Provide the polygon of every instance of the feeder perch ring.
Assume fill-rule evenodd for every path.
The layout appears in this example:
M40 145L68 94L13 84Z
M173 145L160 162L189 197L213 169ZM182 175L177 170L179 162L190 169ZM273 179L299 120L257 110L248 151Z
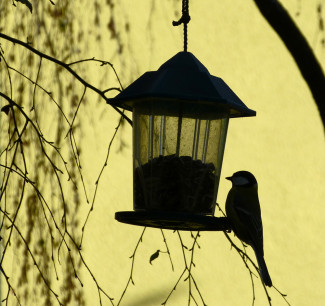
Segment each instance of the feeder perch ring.
M231 230L231 228L228 219L225 217L215 217L211 216L201 215L186 213L159 211L121 211L115 213L115 219L120 222L134 225L150 227L156 228L176 230L191 231L227 231Z

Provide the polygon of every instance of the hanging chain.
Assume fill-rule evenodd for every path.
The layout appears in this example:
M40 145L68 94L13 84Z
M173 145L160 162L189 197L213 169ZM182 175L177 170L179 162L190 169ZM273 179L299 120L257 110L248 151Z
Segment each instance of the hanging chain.
M187 35L188 37L187 25L191 19L189 13L189 0L182 0L182 14L181 18L177 21L173 21L173 26L178 26L182 24L184 25L183 31L184 33L184 52L187 52Z

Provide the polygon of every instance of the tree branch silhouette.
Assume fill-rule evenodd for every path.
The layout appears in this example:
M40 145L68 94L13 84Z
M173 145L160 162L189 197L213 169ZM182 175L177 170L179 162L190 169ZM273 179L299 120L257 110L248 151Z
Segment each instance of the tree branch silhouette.
M105 92L108 90L100 90L83 79L78 73L73 70L70 66L79 62L87 61L91 60L101 62L102 65L110 65L113 69L116 75L117 75L115 70L112 64L106 61L98 60L94 58L92 59L88 59L75 62L68 64L65 63L34 48L29 44L17 39L2 33L0 33L0 37L9 41L15 44L21 45L35 54L42 58L44 58L62 67L75 77L81 84L95 92L102 98L106 101L106 103L110 105L132 126L132 120L125 115L124 112L117 108L117 107L110 104L110 99L105 96Z
M324 72L313 51L306 39L289 14L279 1L275 0L253 0L261 13L283 42L292 56L296 63L313 96L315 102L317 106L323 125L325 132L325 77Z
M65 64L36 50L27 44L20 42L14 38L11 41L22 45L40 57L40 61L38 67L36 81L34 81L21 72L14 68L9 66L2 52L0 54L7 71L10 87L10 97L4 93L0 91L0 97L4 98L8 103L1 109L11 118L14 125L13 130L7 145L1 153L1 155L6 154L14 149L10 164L0 164L0 167L5 170L4 175L5 179L1 183L1 188L0 201L5 204L4 208L0 207L0 210L4 216L1 223L1 229L4 228L6 218L11 223L7 228L10 232L5 244L1 259L1 272L4 276L6 280L8 289L6 299L7 303L11 291L16 298L18 304L22 304L3 267L3 261L5 257L7 248L11 243L11 238L14 230L17 232L24 244L45 285L55 298L60 305L65 304L59 298L58 294L52 289L49 281L43 273L40 265L36 260L34 253L29 246L30 236L29 234L27 240L16 224L16 219L22 206L25 193L25 187L27 183L32 186L35 193L39 200L48 229L51 246L51 259L57 280L59 280L54 257L54 249L57 248L57 257L60 264L60 251L63 245L68 250L67 254L75 277L79 282L82 287L83 285L78 275L73 258L71 254L71 249L66 238L67 236L75 247L83 264L86 268L97 286L100 305L102 305L101 293L105 295L113 305L113 300L102 288L98 283L93 273L88 266L83 257L80 249L67 227L67 216L66 203L63 188L59 175L64 173L48 153L47 147L52 148L61 162L64 166L70 180L75 184L60 150L52 141L48 141L43 134L38 123L35 101L36 88L42 89L58 108L68 124L69 128L66 137L69 137L70 143L76 166L79 171L82 184L87 198L86 191L80 165L79 152L73 131L73 124L76 118L80 106L84 98L87 88L94 89L98 93L102 92L85 81L74 71L68 66L77 63ZM26 164L23 140L24 136L28 127L35 133L41 153L49 164L57 181L61 196L63 211L61 222L63 225L63 229L61 229L55 218L53 213L42 193L37 187L37 183L28 177L27 162ZM42 61L43 57L61 66L66 66L67 70L84 85L84 90L73 116L71 124L59 104L53 98L50 92L38 84ZM30 111L35 113L35 119L32 119L24 110L22 106L15 102L12 98L12 81L10 70L15 71L17 74L26 79L33 85L32 104ZM11 172L19 176L22 180L20 188L20 198L18 200L13 219L10 218L7 211L6 200L2 201L5 195ZM53 223L61 238L59 244L55 240L45 207L50 215ZM130 122L123 112L118 110L122 115L120 119L114 135L110 142L110 147L124 118ZM25 122L21 129L16 117L21 115ZM20 152L23 168L21 168L15 160ZM111 64L104 61L97 60L93 58L88 60L100 62L103 65ZM113 66L111 66L121 85L120 81ZM5 34L0 33L2 38L7 37ZM105 162L107 165L108 154ZM107 100L103 93L102 97ZM69 298L63 300L67 302Z

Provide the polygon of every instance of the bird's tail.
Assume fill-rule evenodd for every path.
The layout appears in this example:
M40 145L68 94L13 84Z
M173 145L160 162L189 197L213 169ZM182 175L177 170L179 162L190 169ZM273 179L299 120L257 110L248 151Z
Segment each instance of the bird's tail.
M260 272L260 275L263 281L266 286L272 287L272 282L266 265L263 254L254 250L255 252L256 257L258 264Z

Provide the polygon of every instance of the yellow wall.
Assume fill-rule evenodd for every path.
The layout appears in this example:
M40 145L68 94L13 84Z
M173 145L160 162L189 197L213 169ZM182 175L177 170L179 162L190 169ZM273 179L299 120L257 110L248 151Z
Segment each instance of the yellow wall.
M290 305L321 305L325 299L325 271L323 238L325 234L323 222L325 190L325 152L323 128L313 99L292 58L278 37L262 17L252 1L233 0L211 1L190 1L189 49L209 70L211 74L221 77L250 108L257 111L257 116L252 118L234 119L230 121L218 198L218 202L223 208L230 185L224 178L239 170L248 170L254 173L258 180L264 227L265 257L273 283L280 291L287 294ZM108 165L100 182L94 211L90 215L84 238L83 255L103 289L117 301L127 282L130 273L132 253L143 228L121 224L114 220L114 212L132 209L132 160L131 127L125 124L112 149ZM180 4L173 1L141 1L123 0L116 3L116 12L121 17L120 21L129 20L130 34L122 33L122 40L125 44L125 52L121 59L116 54L116 44L110 40L106 27L107 21L103 18L102 35L108 39L98 47L92 34L87 48L76 55L76 59L94 56L112 61L125 86L146 71L158 69L160 65L182 49L182 29L171 26L175 10L179 12ZM195 251L195 278L207 305L252 305L252 289L249 274L237 253L232 249L222 233L202 233L198 241L201 248ZM160 305L173 287L184 267L183 259L176 232L165 231L175 270L172 271L168 256L162 253L150 266L149 258L157 249L166 250L160 230L147 229L137 252L133 274L134 285L130 286L121 305L133 306ZM88 94L88 103L79 111L89 128L82 138L84 148L81 156L88 193L92 195L95 187L94 183L104 162L107 146L117 124L118 116L102 102L98 103L95 95ZM301 15L295 19L315 49L324 67L324 51L317 42L316 0L301 0ZM85 272L82 276L88 305L94 305L98 300L97 290L91 277ZM170 305L187 305L188 293L187 283L183 281L171 297ZM256 278L256 305L269 305L263 288ZM275 289L271 287L270 292L273 305L287 305ZM284 4L294 16L298 6L297 1L286 0ZM81 21L90 4L83 4L76 12L77 19ZM119 141L122 136L127 145L122 152L118 151ZM89 77L96 81L96 67L89 70ZM192 240L188 233L181 233L189 247ZM86 203L83 210L84 218L89 208ZM104 297L103 305L111 305Z
M218 202L223 206L230 186L223 178L242 168L252 171L258 179L264 226L265 256L274 285L282 292L288 294L288 300L293 305L321 305L325 297L322 288L325 282L325 272L323 239L324 233L322 219L325 212L322 204L325 193L325 152L323 130L315 105L308 89L288 51L257 10L252 1L194 1L190 2L189 49L214 75L221 76L249 107L257 111L257 118L231 119L228 135L218 198ZM102 202L93 214L90 227L95 231L88 231L87 257L99 262L101 258L108 258L104 269L101 264L97 271L111 292L121 292L122 284L127 281L131 263L130 256L142 229L117 223L113 218L114 211L132 210L131 151L127 150L123 157L114 156L111 161L115 171L109 170L106 177L107 182L116 182L110 192L102 188L101 198ZM252 305L252 291L249 275L238 255L230 247L222 233L203 233L199 242L202 248L197 251L195 274L207 305ZM133 60L137 69L134 79L147 70L155 70L166 60L182 49L182 29L171 27L174 9L180 9L170 2L156 2L150 28L148 28L150 7L144 3L125 1L125 10L131 21L130 43ZM145 234L136 263L134 274L135 286L126 294L125 305L156 305L164 299L178 277L183 265L175 234L168 232L173 260L179 272L171 272L168 256L162 254L151 266L148 261L151 254L158 249L164 250L163 241L159 230L149 229ZM317 32L316 13L316 1L302 1L301 15L295 19L311 42ZM171 305L185 305L187 301L187 289L184 284L175 293L175 300L171 300ZM257 281L256 305L269 305L261 286ZM286 305L274 289L269 289L274 305ZM286 5L294 16L297 7L295 1L286 1ZM323 51L317 43L317 54L323 59ZM132 131L128 126L124 131L129 135ZM99 235L100 231L108 234L104 237ZM116 70L132 69L127 66ZM112 282L117 276L119 282ZM145 299L153 299L146 304ZM94 227L100 222L101 226Z

